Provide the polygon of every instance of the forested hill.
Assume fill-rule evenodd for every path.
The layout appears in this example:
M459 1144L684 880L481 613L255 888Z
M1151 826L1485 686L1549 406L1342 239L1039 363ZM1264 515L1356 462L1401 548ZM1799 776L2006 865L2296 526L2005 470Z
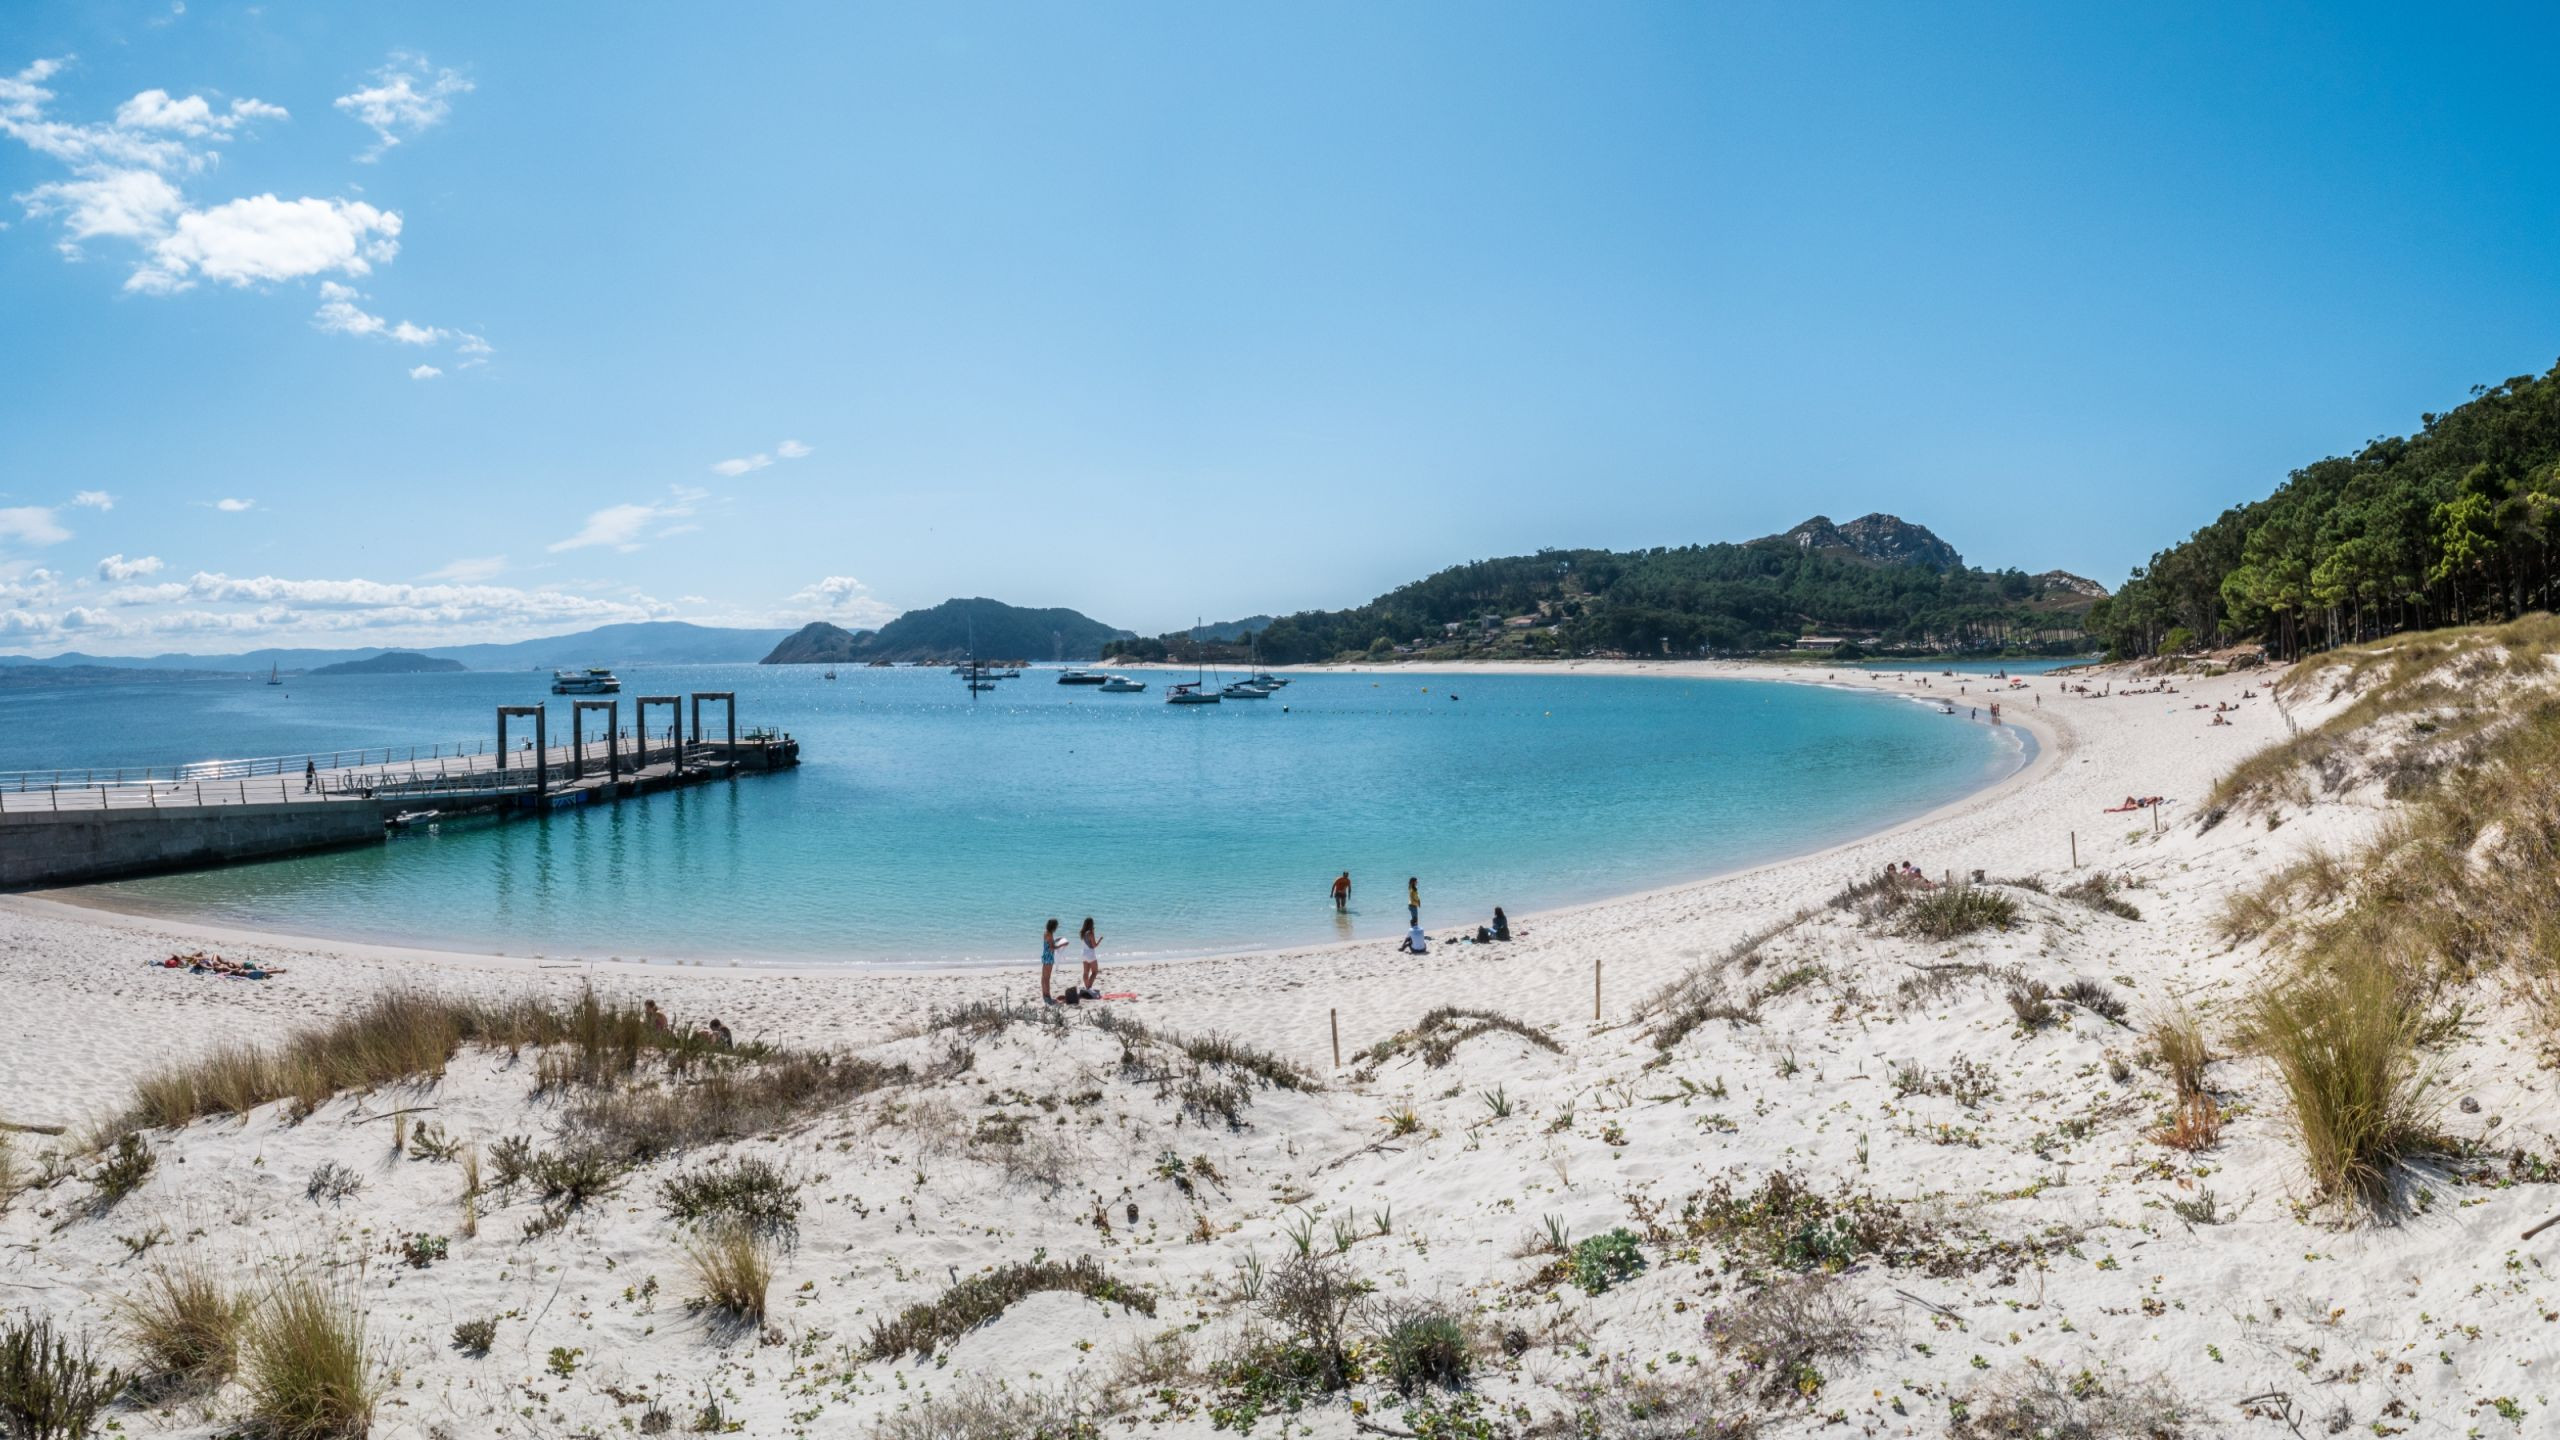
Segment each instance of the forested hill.
M874 632L851 632L817 621L783 640L761 663L775 664L966 658L974 650L981 659L1090 659L1099 656L1107 643L1130 635L1070 609L1029 609L980 598L950 600L929 608L907 612Z
M2231 509L2178 546L2159 552L2091 616L2091 626L2121 655L2144 655L2259 638L2287 659L2303 650L2410 628L2502 619L2551 604L2554 522L2560 522L2560 366L2550 372L2474 389L2472 399L2444 414L2426 414L2416 435L2375 440L2353 456L2324 459L2298 470L2268 498Z
M1557 654L1738 652L1789 648L1807 634L1831 635L1899 649L1995 649L2008 646L2067 653L2087 646L2081 622L2091 602L2088 583L2065 575L1976 570L1925 528L1885 516L1869 516L1839 527L1820 516L1784 534L1748 542L1633 551L1557 550L1457 565L1352 609L1303 612L1274 619L1258 636L1258 656L1269 663L1301 663L1399 652ZM1143 659L1188 652L1189 635L1176 633L1117 646L1113 652Z

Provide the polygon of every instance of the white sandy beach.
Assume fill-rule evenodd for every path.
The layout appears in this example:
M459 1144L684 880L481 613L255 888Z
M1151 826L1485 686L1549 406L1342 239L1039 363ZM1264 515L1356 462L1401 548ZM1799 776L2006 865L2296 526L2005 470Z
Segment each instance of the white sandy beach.
M1214 1434L1204 1368L1248 1323L1238 1267L1283 1256L1292 1224L1350 1227L1344 1260L1383 1294L1445 1300L1479 1331L1484 1412L1515 1435L1644 1376L1723 1377L1716 1318L1742 1297L1742 1258L1677 1235L1684 1202L1789 1170L1821 1190L1879 1197L1940 1236L1932 1264L1853 1264L1837 1282L1871 1322L1863 1350L1825 1362L1811 1394L1751 1402L1773 1434L1940 1435L1987 1392L2040 1374L2165 1383L2193 1407L2187 1434L2393 1434L2553 1434L2560 1295L2522 1229L2559 1206L2552 1185L2445 1186L2425 1211L2393 1226L2350 1226L2312 1204L2270 1074L2255 1060L2217 1067L2231 1121L2220 1146L2195 1156L2146 1142L2168 1103L2157 1072L2110 1078L2109 1060L2138 1061L2139 1034L2076 1009L2057 1028L2021 1035L1997 983L1905 984L1957 961L2110 986L2142 1017L2180 1003L2217 1018L2267 961L2217 938L2221 902L2294 856L2371 833L2385 807L2361 793L2262 823L2196 826L2197 802L2230 764L2288 732L2263 671L2175 681L2178 693L2078 698L2045 676L1999 698L2038 749L2020 774L1912 823L1801 859L1517 921L1522 939L1407 958L1380 942L1109 968L1105 985L1143 996L1116 1009L1164 1032L1228 1034L1316 1072L1324 1089L1257 1093L1237 1128L1188 1122L1155 1086L1122 1078L1120 1044L1083 1013L981 1039L968 1072L866 1099L742 1147L806 1177L798 1239L778 1260L770 1331L736 1337L686 1312L680 1231L657 1204L657 1182L706 1156L657 1161L554 1233L523 1239L533 1200L491 1201L474 1238L459 1235L453 1166L393 1156L380 1116L405 1107L483 1145L557 1123L521 1061L467 1052L440 1082L338 1100L296 1125L280 1105L155 1137L162 1163L136 1194L93 1216L76 1178L20 1195L0 1216L0 1270L10 1301L110 1330L104 1302L134 1289L152 1230L244 1274L293 1256L357 1260L391 1393L377 1435L610 1434L662 1407L684 1425L711 1395L746 1435L851 1434L983 1379L1098 1398L1150 1336L1191 1355L1192 1379L1128 1386L1106 1433ZM0 962L11 1040L0 1054L0 1120L80 1128L112 1115L144 1072L233 1042L274 1040L392 988L569 998L588 985L774 1043L923 1061L944 1042L913 1032L943 1006L1030 994L1032 972L884 973L534 961L226 934L22 897L0 901ZM2078 867L2126 881L2139 921L2023 890L2017 927L1940 946L1873 932L1825 899L1890 863L2068 885ZM1158 1298L1153 1318L1063 1292L1035 1295L933 1359L863 1360L870 1325L972 1272L1034 1254L1093 1257ZM2450 1131L2496 1150L2554 1151L2551 1070L2493 1014L2440 1063ZM1726 978L1759 1023L1711 1022L1659 1052L1636 1015L1645 997L1775 922L1817 911ZM1442 1071L1407 1055L1364 1066L1353 1055L1448 1004L1496 1010L1553 1033L1559 1054L1499 1033L1466 1043ZM1597 1295L1557 1282L1530 1249L1549 1215L1578 1237L1625 1225L1644 1238L1645 1271ZM1313 1435L1406 1432L1395 1394L1369 1388L1286 1421ZM226 1434L220 1395L121 1413L125 1434ZM1842 671L1830 681L1981 703L1987 677ZM264 984L200 979L152 963L200 947L286 969ZM1587 670L1823 681L1820 667L1627 663ZM1894 1065L1940 1073L1983 1066L1988 1095L1898 1094ZM1013 1115L1046 1137L1040 1164L986 1149L985 1120ZM409 1270L388 1252L403 1234L452 1236L450 1259ZM304 1182L324 1162L363 1176L360 1196L317 1204ZM447 1332L474 1315L501 1315L494 1354L462 1355ZM1176 1185L1159 1167L1168 1153L1217 1179ZM2164 812L2104 813L2130 794L2167 796ZM2199 1224L2169 1208L2211 1193L2220 1211ZM2227 727L2196 707L2238 702ZM1437 936L1481 917L1435 916ZM2087 684L2151 684L2108 670ZM22 1171L45 1141L19 1136Z

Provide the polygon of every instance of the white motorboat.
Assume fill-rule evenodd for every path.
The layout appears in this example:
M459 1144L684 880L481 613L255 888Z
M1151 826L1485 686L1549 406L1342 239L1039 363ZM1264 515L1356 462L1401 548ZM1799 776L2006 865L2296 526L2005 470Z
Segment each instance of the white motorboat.
M1112 677L1103 673L1080 670L1068 670L1060 674L1056 683L1063 685L1085 685L1100 686Z
M1099 683L1100 693L1142 693L1147 687L1144 683L1134 681L1122 676L1109 675L1102 677Z
M595 667L582 670L559 670L554 673L550 693L567 695L582 694L617 694L621 687L618 679L610 669Z
M1257 700L1269 698L1273 691L1246 681L1237 681L1229 684L1220 692L1224 698L1242 700Z

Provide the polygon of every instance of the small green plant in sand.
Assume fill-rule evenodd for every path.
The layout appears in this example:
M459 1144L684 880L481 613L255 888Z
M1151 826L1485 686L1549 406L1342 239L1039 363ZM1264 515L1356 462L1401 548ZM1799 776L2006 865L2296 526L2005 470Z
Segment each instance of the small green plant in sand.
M1590 1294L1601 1294L1644 1268L1645 1261L1634 1235L1621 1226L1603 1234L1587 1237L1573 1246L1570 1259L1570 1271L1575 1284Z
M121 1136L112 1150L91 1177L93 1188L90 1207L100 1212L113 1207L139 1188L151 1175L156 1165L156 1155L138 1134L128 1133Z
M458 1322L452 1329L452 1342L455 1349L466 1355L477 1358L487 1356L494 1344L497 1322L495 1317L478 1317Z

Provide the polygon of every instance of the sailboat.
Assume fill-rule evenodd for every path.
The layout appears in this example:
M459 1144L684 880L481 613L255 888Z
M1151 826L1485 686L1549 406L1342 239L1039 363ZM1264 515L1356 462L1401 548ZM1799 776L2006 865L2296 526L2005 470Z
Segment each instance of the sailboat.
M1176 705L1217 704L1222 697L1218 692L1207 688L1204 657L1199 647L1200 642L1195 638L1195 682L1169 686L1165 695L1165 703Z
M281 682L279 670L276 664L271 662L271 672L266 684L273 686L280 686Z
M963 674L974 702L977 693L995 690L996 686L986 669L980 664L975 647L974 624L974 613L969 616L969 657L965 668L957 672Z

